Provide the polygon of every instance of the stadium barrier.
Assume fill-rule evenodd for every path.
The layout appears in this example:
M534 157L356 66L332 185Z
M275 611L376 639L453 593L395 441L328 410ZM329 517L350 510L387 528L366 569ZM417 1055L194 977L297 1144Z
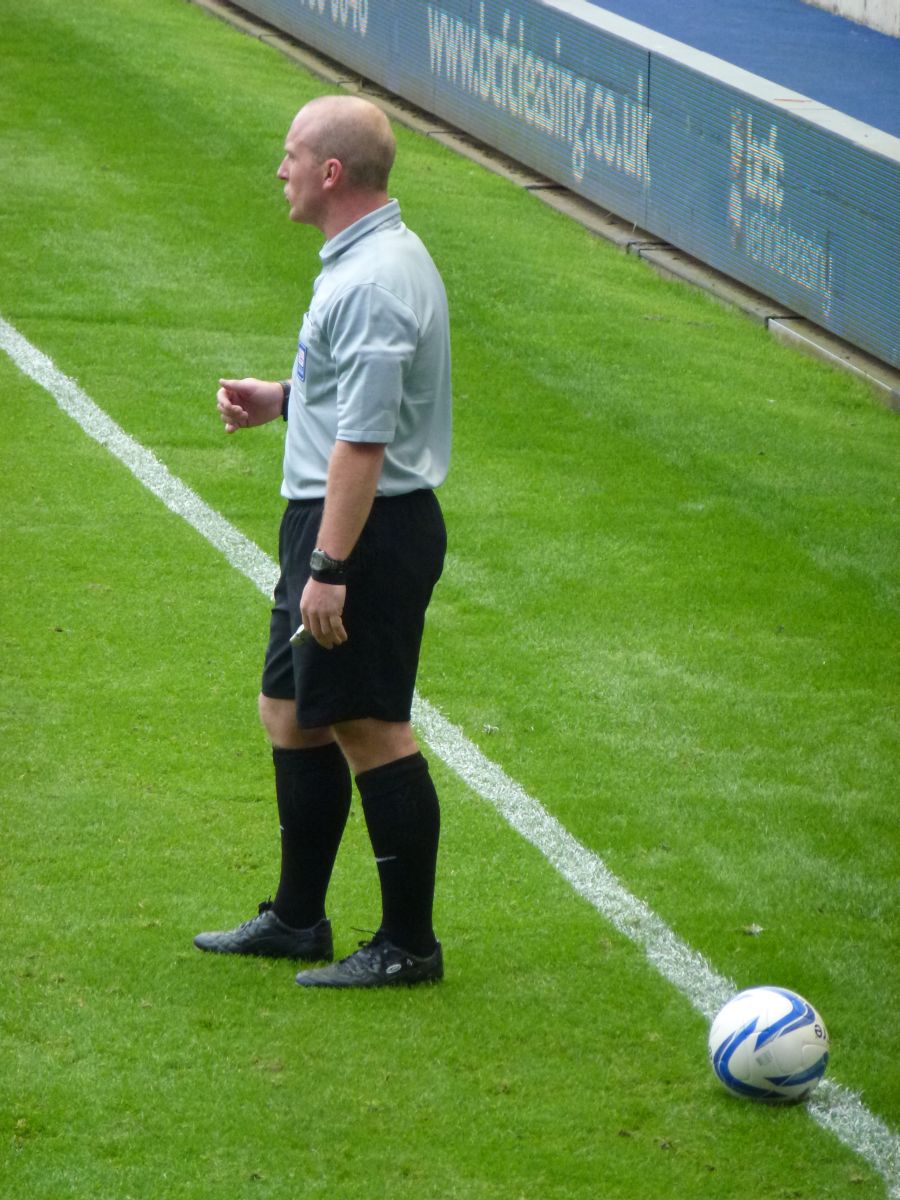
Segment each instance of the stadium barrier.
M240 7L543 175L774 300L893 367L900 367L900 139L581 0L434 0L239 0Z
M900 7L895 0L805 0L805 2L894 37L900 37Z

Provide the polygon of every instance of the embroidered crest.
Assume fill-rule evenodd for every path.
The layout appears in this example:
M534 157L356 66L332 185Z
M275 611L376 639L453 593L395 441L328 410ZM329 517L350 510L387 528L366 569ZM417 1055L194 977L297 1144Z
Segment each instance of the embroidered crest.
M296 369L298 378L300 382L305 382L306 368L307 346L303 343L299 341L296 362Z

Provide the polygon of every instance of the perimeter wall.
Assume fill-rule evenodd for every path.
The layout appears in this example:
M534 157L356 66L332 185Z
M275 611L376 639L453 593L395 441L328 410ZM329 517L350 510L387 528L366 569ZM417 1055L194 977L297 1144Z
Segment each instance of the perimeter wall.
M805 2L865 25L871 28L900 38L900 3L896 0L805 0Z
M893 366L900 365L900 140L580 0L240 0L241 7L491 146L780 303Z

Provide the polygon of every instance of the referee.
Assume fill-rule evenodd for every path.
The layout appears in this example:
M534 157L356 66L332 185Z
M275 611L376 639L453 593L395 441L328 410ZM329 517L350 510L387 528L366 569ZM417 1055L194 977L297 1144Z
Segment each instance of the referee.
M332 964L299 972L296 983L306 987L354 988L437 981L443 976L442 951L433 931L432 912L440 822L438 797L409 722L426 608L445 561L446 533L435 491L447 474L451 431L450 342L446 295L439 273L420 239L403 224L398 203L386 192L396 147L388 119L376 106L358 97L332 96L315 99L299 111L288 132L279 173L293 221L315 226L326 239L320 253L322 268L301 326L291 381L221 380L216 403L228 434L284 417L287 422L282 492L287 501L278 543L281 573L275 592L258 709L272 746L281 837L281 871L277 893L249 920L229 931L198 934L194 942L201 950L297 959ZM383 917L373 938L336 964L324 900L351 803L351 772L355 778L380 878Z

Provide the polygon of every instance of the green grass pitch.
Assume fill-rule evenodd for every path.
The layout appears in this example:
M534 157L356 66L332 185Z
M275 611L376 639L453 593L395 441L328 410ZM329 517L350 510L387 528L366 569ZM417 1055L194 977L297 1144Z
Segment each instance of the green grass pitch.
M205 1200L337 1196L344 1200L866 1199L886 1195L879 1173L796 1108L770 1109L730 1099L708 1072L704 1019L544 861L432 754L445 817L437 914L449 975L440 988L357 996L302 995L289 964L208 959L192 949L193 932L246 918L274 886L277 832L267 748L254 709L268 610L262 596L0 355L2 509L0 816L2 1019L0 1192L16 1200ZM419 690L721 972L742 986L774 982L802 991L823 1013L834 1039L832 1075L894 1129L900 1121L897 917L898 424L859 383L774 344L760 328L619 254L512 186L401 128L394 192L445 273L454 321L456 435L453 471L442 493L452 548L429 622ZM273 51L180 0L0 0L0 312L176 474L271 554L277 535L281 429L225 439L213 410L219 375L284 376L317 262L318 234L290 226L275 172L289 119L322 85ZM356 806L333 884L331 913L342 953L377 919L377 880Z

